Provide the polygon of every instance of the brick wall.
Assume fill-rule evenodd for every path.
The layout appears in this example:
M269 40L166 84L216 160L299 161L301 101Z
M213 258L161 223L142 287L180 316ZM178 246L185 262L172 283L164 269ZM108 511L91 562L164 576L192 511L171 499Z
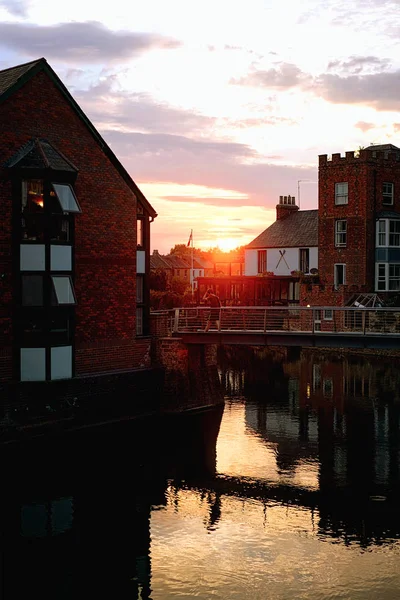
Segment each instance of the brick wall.
M132 370L138 368L148 368L151 366L150 351L150 338L143 338L139 340L124 342L118 339L105 342L99 342L95 345L92 341L87 345L77 345L76 352L76 375L82 375L109 372L120 370Z
M104 153L101 147L58 89L44 72L40 72L0 105L0 165L33 137L45 138L67 157L79 170L75 190L83 213L76 216L75 264L76 268L75 287L77 298L76 316L77 368L79 373L88 371L92 356L94 363L89 369L100 371L139 366L149 360L143 357L142 341L135 351L135 325L136 220L136 198ZM11 186L4 178L8 174L5 168L0 174L0 275L5 272L5 280L0 279L1 307L0 318L11 316ZM100 341L105 343L100 352L98 347ZM125 344L129 340L129 349Z
M319 271L324 283L331 286L334 284L334 263L346 263L346 282L354 287L353 291L372 292L375 287L375 213L381 210L389 210L400 211L400 164L395 153L391 153L385 158L384 152L376 152L376 157L371 150L362 150L359 158L354 157L354 152L346 152L345 158L337 154L332 154L332 160L328 162L326 154L319 157ZM335 246L335 223L336 219L345 219L347 223L347 246L340 248ZM335 205L335 183L348 182L348 205ZM382 188L385 181L394 183L395 197L393 206L383 206Z
M160 363L165 369L165 386L163 392L163 410L169 412L178 412L182 410L195 409L212 406L223 403L223 392L217 369L217 347L204 345L185 345L180 338L163 338L158 341L159 347L158 355Z

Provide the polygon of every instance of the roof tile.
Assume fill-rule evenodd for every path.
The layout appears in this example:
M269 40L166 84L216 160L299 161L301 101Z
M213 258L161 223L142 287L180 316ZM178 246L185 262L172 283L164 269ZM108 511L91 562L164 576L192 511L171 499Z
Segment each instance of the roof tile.
M43 59L39 59L0 71L0 96L4 93L11 87L28 71L39 63Z
M297 211L290 214L285 218L276 221L245 247L248 248L273 248L296 247L309 247L318 246L318 210L309 210Z

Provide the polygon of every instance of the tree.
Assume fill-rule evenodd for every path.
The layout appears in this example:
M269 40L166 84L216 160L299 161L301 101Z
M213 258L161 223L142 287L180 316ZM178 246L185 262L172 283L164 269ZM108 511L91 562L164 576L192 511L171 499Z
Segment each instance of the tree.
M191 256L192 248L187 246L186 244L177 244L170 250L170 254L181 257L187 257Z
M170 284L171 291L179 295L183 296L188 286L187 282L183 279L179 277L173 277Z
M149 283L150 289L156 291L166 291L167 287L167 275L165 270L161 269L150 270Z

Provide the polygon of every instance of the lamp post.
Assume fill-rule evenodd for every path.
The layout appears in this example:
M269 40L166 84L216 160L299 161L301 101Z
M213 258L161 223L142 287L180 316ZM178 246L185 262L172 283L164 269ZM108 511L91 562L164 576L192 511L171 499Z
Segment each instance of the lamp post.
M297 182L298 200L298 204L300 210L300 183L306 182L309 183L318 183L314 180L302 179L304 180L298 180Z

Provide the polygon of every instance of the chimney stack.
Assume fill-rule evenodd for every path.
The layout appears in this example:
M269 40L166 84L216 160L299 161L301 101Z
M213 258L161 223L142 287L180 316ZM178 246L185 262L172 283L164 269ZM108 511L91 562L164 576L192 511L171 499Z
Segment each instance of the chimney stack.
M279 196L279 204L276 205L276 220L286 219L290 214L300 209L295 202L295 196Z

